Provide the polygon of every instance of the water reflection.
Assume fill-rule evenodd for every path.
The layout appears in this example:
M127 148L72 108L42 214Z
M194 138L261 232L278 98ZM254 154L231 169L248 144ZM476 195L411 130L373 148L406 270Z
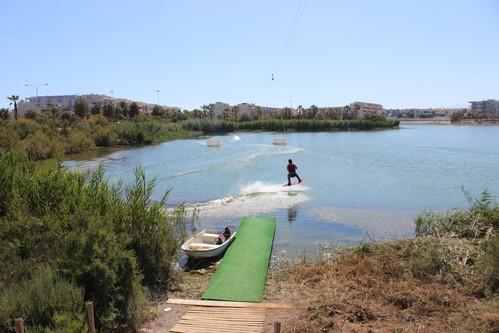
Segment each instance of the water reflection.
M287 214L288 222L292 223L293 222L296 220L297 216L297 208L296 206L292 206L287 209Z

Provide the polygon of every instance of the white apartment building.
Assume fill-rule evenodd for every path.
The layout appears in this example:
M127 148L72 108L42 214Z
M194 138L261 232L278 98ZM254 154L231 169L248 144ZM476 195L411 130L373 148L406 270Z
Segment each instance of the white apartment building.
M242 103L238 105L240 115L251 115L254 110L256 109L256 105L251 103Z
M487 100L477 101L471 101L471 107L472 111L477 111L483 113L499 113L499 100L491 99Z
M214 110L214 118L217 119L223 119L224 110L228 108L230 108L230 106L228 103L220 102L216 102L214 105L213 112Z
M88 94L84 95L72 95L50 96L46 96L30 97L20 101L18 104L19 115L23 115L28 111L38 112L49 107L51 105L56 105L59 110L73 109L75 102L78 98L86 99L90 106L100 105L101 106L110 102L116 105L121 102L129 104L134 102L138 104L140 112L151 112L155 104L146 103L142 102L138 102L123 98L113 98L109 96L100 94ZM175 107L166 107L164 108L173 109Z
M358 116L361 117L366 113L377 114L382 114L383 110L383 106L380 104L371 103L363 102L354 102L350 104L350 106L353 110L358 112Z
M274 107L262 106L261 107L262 113L263 115L275 112L278 112L281 108Z
M73 107L76 100L79 96L77 95L63 95L59 96L39 96L26 98L26 99L19 102L18 105L19 114L22 115L28 111L39 112L50 105L56 105L62 109L71 108Z
M19 114L22 115L28 111L39 112L44 109L52 105L58 106L56 107L61 110L68 109L73 109L75 102L78 98L82 98L86 99L91 106L96 105L103 105L107 101L111 100L111 97L105 95L95 94L89 94L87 95L70 95L48 96L39 96L26 98L26 99L19 102L18 105Z

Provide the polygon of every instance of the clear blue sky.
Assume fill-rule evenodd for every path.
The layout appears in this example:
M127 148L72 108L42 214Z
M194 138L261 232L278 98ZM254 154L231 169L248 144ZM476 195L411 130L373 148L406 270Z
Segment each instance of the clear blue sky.
M301 0L158 0L152 1L104 0L59 0L0 0L0 106L8 106L7 95L18 94L22 98L35 95L34 88L24 87L25 83L49 83L40 89L40 95L105 93L115 90L114 96L150 102L156 102L156 90L160 88L160 104L175 105L190 109L213 101L225 101L230 103L249 102L275 106L294 105L344 105L355 100L376 102L388 107L415 107L464 106L472 99L499 98L499 0L431 0L407 1L359 0L353 1L309 0L282 62L278 65L278 59L291 24Z

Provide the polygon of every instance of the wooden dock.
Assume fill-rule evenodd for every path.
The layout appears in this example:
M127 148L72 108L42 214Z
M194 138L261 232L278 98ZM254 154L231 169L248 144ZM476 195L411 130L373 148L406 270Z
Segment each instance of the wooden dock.
M169 332L178 333L251 333L263 332L266 313L267 309L289 309L293 307L289 304L277 303L258 303L236 302L214 301L175 299L169 299L168 304L176 304L189 305L186 312L175 326Z
M249 308L217 307L210 307L190 306L187 311L181 319L170 331L177 333L234 333L238 332L243 333L252 333L263 332L263 327L265 319L265 308Z

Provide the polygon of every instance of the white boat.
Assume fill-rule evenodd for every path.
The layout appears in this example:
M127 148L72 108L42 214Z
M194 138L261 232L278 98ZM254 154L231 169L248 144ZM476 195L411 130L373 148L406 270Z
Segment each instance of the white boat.
M217 241L220 236L220 234L216 232L204 230L192 237L182 244L181 248L188 256L196 259L216 257L222 255L229 245L235 238L236 232L232 230L231 236L221 244L217 245ZM222 239L224 238L222 234Z

